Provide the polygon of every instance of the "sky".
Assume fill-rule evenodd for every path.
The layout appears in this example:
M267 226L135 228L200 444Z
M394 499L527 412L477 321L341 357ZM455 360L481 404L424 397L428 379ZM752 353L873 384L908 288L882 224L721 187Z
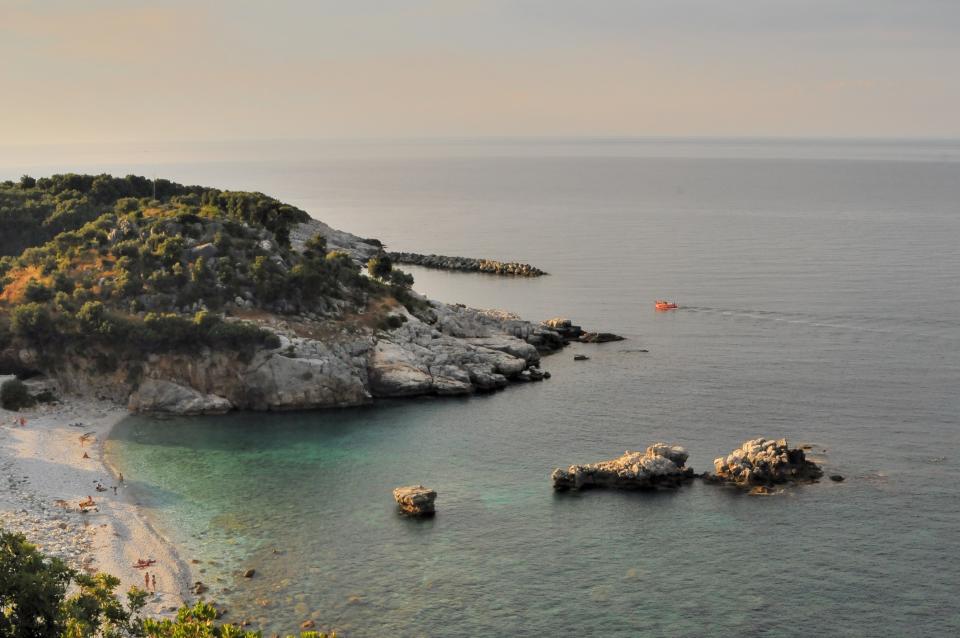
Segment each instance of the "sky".
M482 137L597 136L915 137L958 138L960 127L960 0L399 0L190 0L0 0L0 145L102 142Z

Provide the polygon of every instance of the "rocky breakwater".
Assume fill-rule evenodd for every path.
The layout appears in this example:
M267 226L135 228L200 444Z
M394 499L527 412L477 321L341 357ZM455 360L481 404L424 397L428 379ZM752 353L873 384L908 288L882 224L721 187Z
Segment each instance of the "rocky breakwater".
M695 477L692 468L685 467L688 455L684 448L663 443L657 443L648 447L644 453L627 451L621 456L612 460L586 465L573 465L566 469L555 469L551 476L555 490L562 491L595 488L609 488L631 490L649 490L664 487L671 488L676 487Z
M413 253L405 252L389 252L388 256L395 263L416 265L429 268L455 271L488 273L497 275L527 277L537 277L549 274L529 264L514 262L504 262L488 259Z
M420 485L394 488L393 493L394 498L403 513L412 516L432 516L435 512L435 500L438 492Z
M794 482L813 481L823 476L823 471L818 465L806 459L804 450L797 448L790 449L786 439L773 439L757 438L746 442L726 456L715 459L714 463L716 474L708 476L707 479L716 482L734 484L747 487L761 486Z

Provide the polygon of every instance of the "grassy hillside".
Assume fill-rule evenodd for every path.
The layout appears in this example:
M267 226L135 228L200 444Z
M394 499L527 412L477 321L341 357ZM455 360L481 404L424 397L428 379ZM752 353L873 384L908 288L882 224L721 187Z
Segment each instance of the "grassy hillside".
M373 298L403 296L411 278L377 263L376 278L364 276L356 263L343 253L328 252L322 235L312 238L303 252L291 251L289 237L291 226L310 219L305 212L260 193L224 191L132 176L122 178L73 174L0 183L0 349L16 338L49 349L59 345L96 342L143 351L190 349L198 345L232 349L274 345L272 335L251 324L225 320L232 315L262 313L333 318L346 310L365 308Z

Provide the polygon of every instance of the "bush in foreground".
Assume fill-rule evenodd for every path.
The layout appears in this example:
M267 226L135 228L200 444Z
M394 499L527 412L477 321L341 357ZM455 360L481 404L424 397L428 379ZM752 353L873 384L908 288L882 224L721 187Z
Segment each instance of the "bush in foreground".
M32 406L35 402L28 389L24 383L18 379L14 379L4 382L0 388L0 406L7 410L13 411L17 411L23 408Z
M260 632L247 631L233 625L216 624L217 611L212 605L200 602L191 607L181 607L175 620L143 618L141 613L149 593L134 587L128 593L124 604L115 592L121 581L116 577L101 573L91 576L76 572L59 559L46 557L21 534L0 531L0 636L12 638L260 638ZM335 633L329 636L316 632L302 632L299 638L336 638ZM66 594L72 583L76 592L67 598Z

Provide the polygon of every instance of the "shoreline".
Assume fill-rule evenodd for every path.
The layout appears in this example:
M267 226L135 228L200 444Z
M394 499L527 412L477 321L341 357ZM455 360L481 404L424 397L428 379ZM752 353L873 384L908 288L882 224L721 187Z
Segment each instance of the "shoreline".
M122 600L131 586L144 587L143 575L146 571L157 577L157 591L148 597L144 613L151 616L170 616L186 601L189 588L189 569L172 543L157 531L128 492L127 485L117 482L118 474L108 459L105 443L114 427L130 413L111 402L69 396L54 404L42 404L16 413L0 409L0 479L8 482L8 489L0 495L0 526L6 530L22 532L46 554L59 557L80 571L109 573L122 580L117 592ZM79 512L78 503L89 496L96 502L96 508L84 513ZM144 571L132 567L141 558L154 558L157 563ZM25 428L14 423L22 415L27 421ZM95 490L98 480L107 490L100 492Z

